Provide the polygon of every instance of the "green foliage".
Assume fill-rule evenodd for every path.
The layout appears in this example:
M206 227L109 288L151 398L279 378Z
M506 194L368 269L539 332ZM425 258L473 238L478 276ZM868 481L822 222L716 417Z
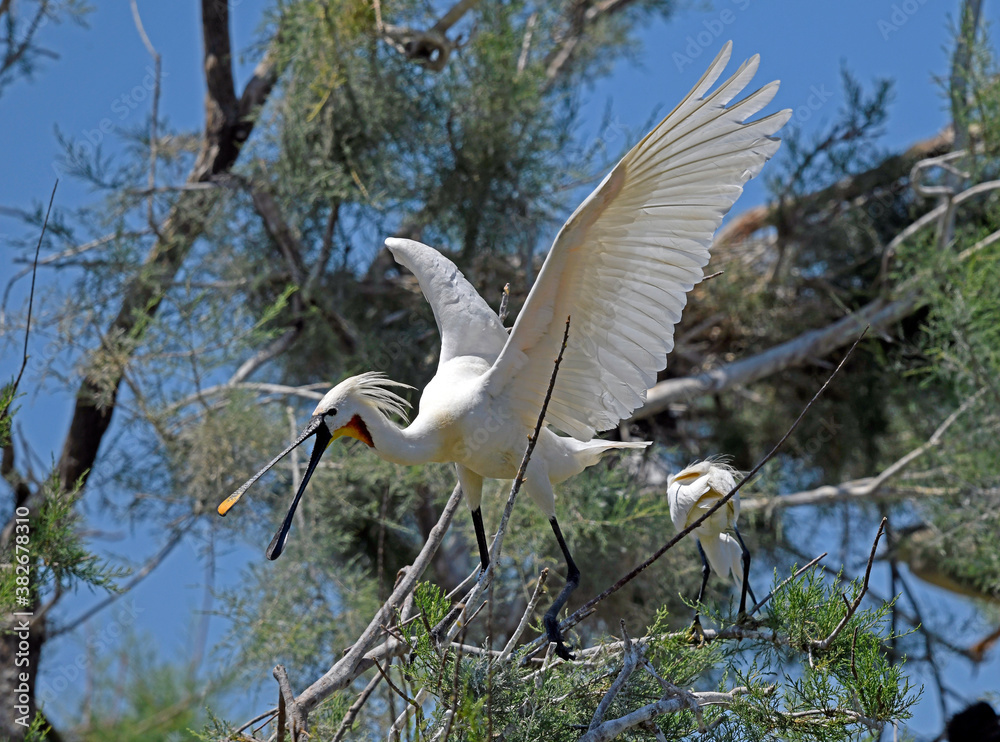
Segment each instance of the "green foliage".
M12 441L11 434L12 419L18 408L13 405L15 399L19 396L13 380L11 382L3 385L0 389L0 448L10 445Z
M44 485L45 498L37 516L16 527L9 546L6 559L9 563L26 565L30 571L25 583L24 573L11 569L0 571L0 607L7 611L16 610L15 605L34 605L40 596L49 591L61 591L81 585L113 591L117 589L117 580L127 574L126 570L96 556L86 547L78 526L78 517L73 507L79 497L79 487L70 492L61 492L57 473L53 473ZM30 603L19 602L25 595L17 590L26 584L30 589ZM21 560L21 555L26 555L27 562Z
M815 568L785 585L775 596L761 624L734 628L720 616L714 616L724 631L706 645L693 644L688 631L675 632L668 611L661 610L645 636L635 645L650 664L637 667L605 712L604 720L617 719L686 689L730 694L703 708L702 722L711 731L698 735L699 719L686 707L653 717L667 739L746 740L850 740L890 722L905 719L917 696L903 675L901 664L891 664L886 657L888 606L857 611L825 650L817 645L834 633L846 613L845 603L861 591L859 582L825 581ZM505 740L577 740L588 726L596 708L622 669L622 645L612 643L588 651L583 662L551 664L516 653L506 662L466 654L461 648L444 651L433 643L427 628L446 608L437 589L421 585L415 605L430 610L429 621L411 621L404 631L413 653L390 672L395 685L413 698L421 688L430 693L421 713L408 725L413 735L430 738L448 728L448 740L480 740L503 731ZM378 728L358 725L354 739L378 738ZM637 725L618 737L624 740L645 739L647 732ZM676 689L665 693L660 678Z

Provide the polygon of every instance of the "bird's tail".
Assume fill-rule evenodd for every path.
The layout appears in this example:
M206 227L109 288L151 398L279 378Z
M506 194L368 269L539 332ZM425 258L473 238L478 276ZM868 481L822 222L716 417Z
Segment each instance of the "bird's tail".
M743 579L742 550L737 540L732 536L726 533L721 533L717 536L701 539L702 545L712 571L724 579L729 579L730 573L738 586Z
M604 454L612 450L625 449L643 449L652 444L648 441L634 442L611 441L596 439L585 442L578 442L579 448L576 454L577 462L586 468L597 463Z

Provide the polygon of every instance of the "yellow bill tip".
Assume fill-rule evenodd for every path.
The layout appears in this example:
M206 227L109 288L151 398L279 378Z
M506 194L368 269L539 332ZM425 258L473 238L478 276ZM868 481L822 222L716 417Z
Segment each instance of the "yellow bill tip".
M236 503L240 499L241 493L235 493L227 498L218 506L217 511L220 516L226 516L228 512Z

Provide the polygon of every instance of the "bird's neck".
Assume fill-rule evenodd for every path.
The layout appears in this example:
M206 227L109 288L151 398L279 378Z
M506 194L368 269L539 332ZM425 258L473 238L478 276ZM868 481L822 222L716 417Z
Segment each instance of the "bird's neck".
M381 414L368 415L364 422L368 429L375 452L383 459L401 465L413 465L426 463L434 460L437 449L436 436L423 434L413 424L406 428L402 428Z

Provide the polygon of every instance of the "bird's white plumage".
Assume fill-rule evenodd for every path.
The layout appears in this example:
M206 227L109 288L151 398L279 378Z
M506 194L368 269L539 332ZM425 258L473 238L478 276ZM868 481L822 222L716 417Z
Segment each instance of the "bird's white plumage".
M385 243L396 261L411 271L417 279L422 291L432 308L441 338L439 367L456 357L475 356L493 364L507 340L508 336L497 315L479 295L456 266L438 251L412 240L390 237Z
M743 122L771 101L779 85L773 82L733 105L726 107L746 87L759 65L757 56L745 62L733 76L710 93L729 59L732 43L727 44L692 91L648 136L631 150L568 220L557 237L500 356L483 381L489 394L504 401L524 424L532 424L542 404L567 317L571 317L570 338L547 414L548 423L579 439L588 440L598 431L609 429L641 405L673 346L673 330L685 305L687 292L702 279L712 237L748 180L756 175L780 145L773 136L790 116L787 110L748 124Z
M483 568L490 562L480 507L483 478L514 478L547 391L567 317L571 317L570 335L545 420L568 437L543 427L524 473L524 489L547 515L568 564L567 582L545 616L546 631L560 657L570 658L558 632L558 615L580 578L556 519L553 486L593 465L609 450L644 448L649 443L591 440L595 432L610 428L641 405L673 345L673 330L685 305L687 292L702 279L713 235L745 184L778 149L774 134L788 120L790 110L745 124L772 99L778 87L776 81L730 106L752 78L759 62L755 56L712 92L729 58L732 46L728 43L687 97L615 167L561 228L509 337L491 309L452 262L430 247L409 240L391 239L385 242L398 262L412 271L432 308L442 341L438 370L422 392L418 416L404 428L390 418L405 415L406 403L390 389L401 385L375 373L344 380L324 396L300 437L222 503L217 511L224 516L255 481L305 440L316 435L316 445L290 508L266 553L272 560L281 554L299 500L328 443L344 435L361 441L387 460L403 465L453 461L473 517ZM712 465L703 472L682 472L670 482L671 513L677 525L706 504L706 497L725 495L733 474ZM738 545L724 531L736 523L738 499L699 528L707 558L719 574L742 576Z
M720 462L708 460L693 463L669 479L667 492L671 519L677 531L682 531L703 515L735 487L734 469ZM737 540L727 533L736 526L739 515L740 502L738 493L691 533L701 542L712 570L727 580L731 572L737 583L743 580L742 551Z

